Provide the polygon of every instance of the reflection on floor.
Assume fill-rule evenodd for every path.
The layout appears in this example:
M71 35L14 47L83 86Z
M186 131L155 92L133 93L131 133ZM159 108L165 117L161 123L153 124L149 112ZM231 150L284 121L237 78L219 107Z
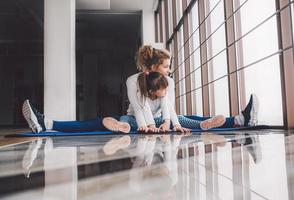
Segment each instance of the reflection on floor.
M123 199L177 199L181 200L196 199L294 199L294 142L293 131L273 130L263 131L243 131L226 134L205 133L198 135L126 135L74 137L33 138L22 143L0 147L0 198L7 199Z

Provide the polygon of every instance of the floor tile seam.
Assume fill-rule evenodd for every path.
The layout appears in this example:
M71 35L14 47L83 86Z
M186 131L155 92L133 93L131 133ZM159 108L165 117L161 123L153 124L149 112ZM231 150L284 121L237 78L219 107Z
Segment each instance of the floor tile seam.
M217 172L214 170L207 169L204 165L199 163L199 167L200 166L209 171L226 179L230 181L234 184L245 188L250 190L250 191L264 199L269 200L269 199L258 193L253 190L252 189L245 185L240 185L240 184L235 182L230 178L225 175L222 174ZM183 170L183 172L188 174L190 173L185 170ZM196 177L192 176L195 180L197 180Z
M237 185L244 188L249 190L251 192L255 194L263 199L267 200L271 200L258 193L248 187L244 185L240 185L240 184L234 182L234 181L230 181L235 185ZM199 182L201 181L193 176L192 177L193 179ZM184 173L188 174L190 173L187 173L185 170ZM229 179L227 177L223 176L223 177ZM205 186L206 188L206 185Z

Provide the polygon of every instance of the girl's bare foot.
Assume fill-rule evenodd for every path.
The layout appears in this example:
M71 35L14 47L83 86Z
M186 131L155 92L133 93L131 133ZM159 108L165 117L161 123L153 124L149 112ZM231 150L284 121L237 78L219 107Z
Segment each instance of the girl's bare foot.
M222 115L218 115L216 116L215 116L211 118L201 122L200 124L200 128L203 130L206 130L222 126L225 122L226 120L224 116Z
M117 132L129 133L131 128L129 124L125 122L121 122L111 117L105 117L102 122L104 126L108 129L112 131Z

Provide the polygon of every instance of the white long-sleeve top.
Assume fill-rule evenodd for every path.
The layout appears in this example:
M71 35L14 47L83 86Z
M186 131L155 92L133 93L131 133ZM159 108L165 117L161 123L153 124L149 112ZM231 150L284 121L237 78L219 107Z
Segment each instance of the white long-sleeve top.
M176 112L175 113L174 106L175 97L174 90L174 82L172 78L166 77L168 81L167 95L165 97L154 100L149 99L151 98L146 98L146 101L142 102L141 98L141 94L138 83L138 77L140 72L129 77L126 82L127 88L127 92L130 103L129 108L126 114L135 116L138 127L147 126L155 123L153 118L160 117L162 113L163 119L170 119L174 126L179 124Z

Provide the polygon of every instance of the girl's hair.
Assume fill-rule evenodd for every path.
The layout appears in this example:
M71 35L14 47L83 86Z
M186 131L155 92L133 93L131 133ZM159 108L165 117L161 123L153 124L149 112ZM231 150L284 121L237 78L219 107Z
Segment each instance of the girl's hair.
M165 49L156 49L154 48L150 45L143 45L138 51L136 57L136 64L139 71L151 71L152 65L154 65L157 67L161 64L162 64L165 59L170 59L171 57L169 52Z
M144 73L139 74L138 79L139 88L141 93L141 99L143 100L151 93L149 92L154 92L160 89L164 89L168 87L168 81L166 77L160 73L158 72L154 72L146 73L142 72Z

